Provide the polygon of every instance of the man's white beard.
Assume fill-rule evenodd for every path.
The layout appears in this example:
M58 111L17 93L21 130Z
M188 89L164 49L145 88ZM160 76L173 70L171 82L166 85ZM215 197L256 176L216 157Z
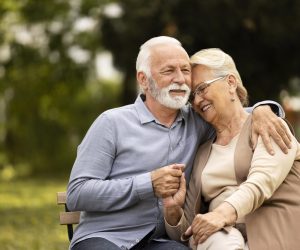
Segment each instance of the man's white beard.
M179 109L185 106L189 98L189 96L191 91L187 84L184 84L180 85L176 83L173 83L166 87L161 89L158 88L157 85L156 81L151 77L149 77L149 91L152 97L161 104L169 108L174 109ZM185 95L183 96L175 96L173 98L170 94L169 90L182 90L186 91Z

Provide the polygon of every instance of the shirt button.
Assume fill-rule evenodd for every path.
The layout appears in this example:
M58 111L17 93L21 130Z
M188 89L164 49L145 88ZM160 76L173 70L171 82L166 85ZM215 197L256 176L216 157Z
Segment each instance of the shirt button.
M123 250L127 250L127 248L126 247L122 245L121 248Z
M136 239L136 243L140 242L139 241L139 239Z

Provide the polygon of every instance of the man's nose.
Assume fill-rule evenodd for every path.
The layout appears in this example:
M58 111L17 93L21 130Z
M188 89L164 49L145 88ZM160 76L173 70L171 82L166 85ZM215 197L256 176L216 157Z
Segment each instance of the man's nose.
M178 70L176 70L174 78L174 82L179 84L183 84L186 83L186 79L184 74L183 73L179 68Z

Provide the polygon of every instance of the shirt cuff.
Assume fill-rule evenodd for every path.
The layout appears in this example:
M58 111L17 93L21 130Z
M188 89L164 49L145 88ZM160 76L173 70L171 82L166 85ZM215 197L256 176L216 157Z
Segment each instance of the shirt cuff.
M149 198L153 198L154 196L154 195L151 178L151 174L152 173L148 172L134 177L134 186L141 201L142 200Z
M282 118L285 118L285 113L281 105L278 103L274 101L268 100L264 101L262 101L257 103L253 106L253 110L254 109L259 106L264 105L268 105L276 115Z

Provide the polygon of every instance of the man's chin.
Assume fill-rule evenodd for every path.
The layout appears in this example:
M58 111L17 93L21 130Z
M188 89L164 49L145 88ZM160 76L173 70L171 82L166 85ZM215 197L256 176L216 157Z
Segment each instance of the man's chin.
M165 100L161 102L160 103L165 106L172 109L180 109L184 107L187 103L188 99L183 97L184 98L180 97L181 98L175 97L177 98L173 98L169 100Z

